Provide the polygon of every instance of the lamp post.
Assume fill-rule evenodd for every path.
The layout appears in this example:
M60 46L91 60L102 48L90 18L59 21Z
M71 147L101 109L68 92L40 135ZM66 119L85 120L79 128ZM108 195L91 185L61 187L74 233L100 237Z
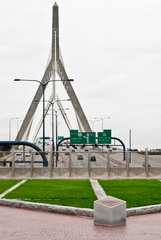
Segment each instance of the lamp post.
M89 120L88 121L92 122L92 130L94 133L94 122L96 121L100 121L98 120L93 120L95 121Z
M50 80L43 84L43 83L37 80L20 79L14 79L14 81L26 81L37 82L42 86L43 90L43 153L45 150L45 113L44 109L45 111L45 105L44 107L45 103L45 89L47 85L49 82L58 81L74 81L73 79L63 80Z
M17 118L11 118L9 122L9 141L11 141L11 121L14 119L19 119Z
M57 116L58 118L57 112L61 110L69 110L69 108L65 108L67 109L61 109L55 110L53 111L57 114L55 114L56 118L56 166L57 168L58 154L58 149L57 138L58 136L57 131L58 133L57 128ZM60 115L61 115L61 114L60 113Z
M59 101L70 101L70 99L64 99L62 100L56 100L53 102L47 100L44 102L49 102L52 106L52 151L54 152L55 151L54 140L54 122L53 115L55 114L53 114L55 110L54 109L54 104ZM35 100L35 102L40 102L37 100Z
M103 120L106 119L110 119L110 117L105 117L107 118L94 118L97 119L101 119L102 121L102 133L103 131Z

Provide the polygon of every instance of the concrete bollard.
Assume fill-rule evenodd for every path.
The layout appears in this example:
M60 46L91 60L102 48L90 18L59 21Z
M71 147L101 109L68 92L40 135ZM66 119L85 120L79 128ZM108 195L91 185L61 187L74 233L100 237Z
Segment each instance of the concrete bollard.
M97 224L111 226L117 225L121 225L126 224L126 201L121 200L111 196L107 196L107 197L100 199L94 202L94 223Z

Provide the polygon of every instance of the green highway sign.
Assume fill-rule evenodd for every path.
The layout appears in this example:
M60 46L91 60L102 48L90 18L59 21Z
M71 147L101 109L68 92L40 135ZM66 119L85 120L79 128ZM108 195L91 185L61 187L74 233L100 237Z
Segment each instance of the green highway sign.
M58 136L58 140L63 140L64 138L64 136Z
M78 130L70 130L70 144L86 144L86 145L90 144L94 144L96 143L95 132L78 132Z
M98 132L98 136L97 141L98 139L98 144L111 144L111 130L104 130L104 132Z

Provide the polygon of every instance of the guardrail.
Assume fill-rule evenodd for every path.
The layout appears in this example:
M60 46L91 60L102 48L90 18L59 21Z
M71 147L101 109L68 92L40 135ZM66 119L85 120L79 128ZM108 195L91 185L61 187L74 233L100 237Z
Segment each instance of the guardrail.
M65 154L67 150L57 152L59 156L58 166L56 168L55 160L56 156L56 152L48 152L48 158L49 167L43 167L43 161L40 160L39 155L37 159L35 159L35 152L26 152L21 152L21 157L18 161L16 158L18 158L17 151L11 153L7 152L3 152L3 156L0 157L0 179L8 179L12 178L19 179L38 178L67 179L65 178L74 179L87 179L91 178L106 179L114 179L137 178L161 178L161 161L159 160L152 162L151 155L149 156L147 151L145 151L145 154L138 154L138 152L131 152L127 151L125 152L126 160L123 160L122 151L90 152L83 152L87 156L82 159L78 159L79 155L83 153L78 151L77 152L73 152L70 150L66 156ZM99 164L98 158L102 158L105 164ZM93 162L90 157L95 155L97 160ZM21 159L26 153L29 155L25 159ZM140 164L135 164L136 159ZM149 164L149 158L150 159L151 167ZM118 158L121 160L115 160Z

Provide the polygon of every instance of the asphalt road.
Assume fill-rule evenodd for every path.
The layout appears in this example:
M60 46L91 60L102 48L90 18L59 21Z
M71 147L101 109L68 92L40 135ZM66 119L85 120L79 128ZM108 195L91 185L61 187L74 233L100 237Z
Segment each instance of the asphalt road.
M71 146L70 145L68 149L65 145L59 148L59 161L57 162L57 166L60 167L69 167L69 157L71 154L71 167L83 167L87 168L89 163L91 167L107 167L107 158L108 160L107 147L101 148L97 151L91 147L89 146L82 149L78 145L76 150ZM31 155L30 151L32 150L33 151L34 163L34 167L42 167L44 163L37 163L35 162L42 161L42 159L40 155L35 155L35 150L33 150L29 147L25 147L25 152L23 155L23 150L22 145L15 153L15 158L16 160L20 160L31 161ZM110 167L126 167L126 162L123 158L123 154L122 150L116 149L117 150L112 150L109 152L110 156ZM130 158L130 167L138 167L142 166L142 165L145 160L145 156L141 154L135 152L131 152L129 156ZM153 155L155 156L152 155L148 156L149 161L152 167L161 167L161 156ZM50 166L51 154L51 144L46 144L45 147L46 151L50 154L46 155ZM30 167L30 163L17 163L16 162L15 167ZM3 157L3 159L4 159L12 161L12 154L7 155L9 156ZM96 157L96 161L94 162L89 160L91 156L95 156ZM42 150L42 144L38 144L38 148L39 146ZM78 159L80 155L84 158L80 160ZM56 161L54 157L54 166ZM18 154L16 153L21 152Z

